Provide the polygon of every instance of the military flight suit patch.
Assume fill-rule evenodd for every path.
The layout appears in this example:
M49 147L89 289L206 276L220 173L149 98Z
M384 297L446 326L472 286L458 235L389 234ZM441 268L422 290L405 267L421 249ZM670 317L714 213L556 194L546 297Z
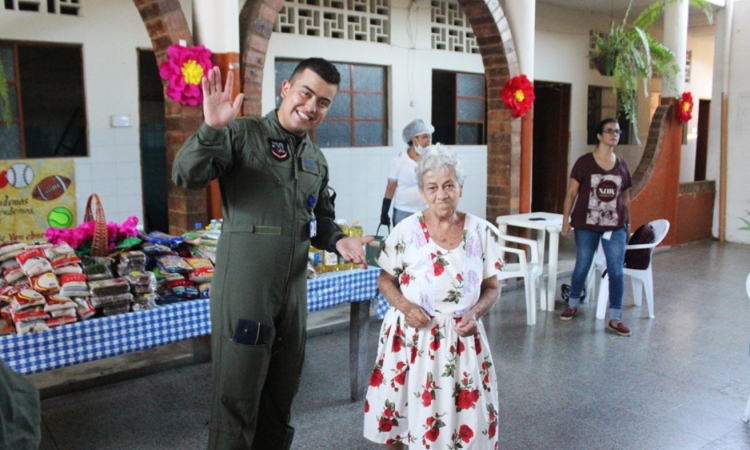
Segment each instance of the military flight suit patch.
M282 161L289 159L291 153L287 149L286 143L284 141L280 141L269 139L270 145L270 149L271 153L277 160Z

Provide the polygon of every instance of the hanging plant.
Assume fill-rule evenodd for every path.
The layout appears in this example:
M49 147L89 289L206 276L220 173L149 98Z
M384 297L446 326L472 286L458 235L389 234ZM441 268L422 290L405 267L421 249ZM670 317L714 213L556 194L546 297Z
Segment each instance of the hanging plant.
M210 58L212 53L202 45L190 48L179 45L172 45L167 48L168 60L159 65L160 76L168 82L167 91L168 98L185 105L195 106L201 104L203 100L202 96L201 81L203 77L213 66Z
M13 119L12 110L7 82L5 74L5 69L3 64L0 59L0 98L3 102L3 119L5 123L6 128L10 128Z
M517 118L525 116L532 106L535 98L533 85L523 73L509 80L503 88L500 94L506 108L511 110L512 117Z
M588 56L596 65L602 75L610 76L614 93L618 101L618 113L624 114L634 127L634 134L637 141L637 102L636 95L639 76L642 80L645 97L649 96L648 83L655 74L662 74L665 83L674 90L674 75L679 71L674 62L675 56L671 50L652 36L647 30L658 20L665 8L666 2L673 3L678 0L658 0L642 11L632 23L628 21L633 1L631 0L620 24L612 21L609 34L603 36L597 35L594 49ZM689 0L690 5L700 9L711 22L712 18L711 4L704 0Z
M692 112L694 104L693 99L691 93L686 91L682 94L681 98L678 102L677 115L680 122L684 124L685 123L692 119Z

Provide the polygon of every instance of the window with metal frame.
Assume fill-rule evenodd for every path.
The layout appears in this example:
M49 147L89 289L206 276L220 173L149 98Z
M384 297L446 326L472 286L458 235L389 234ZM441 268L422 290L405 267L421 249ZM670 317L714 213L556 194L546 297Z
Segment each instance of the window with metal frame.
M432 123L436 129L432 141L450 145L486 145L486 96L484 75L433 70L432 97Z
M387 145L388 113L387 96L388 92L387 81L387 68L379 66L342 63L334 63L341 75L340 87L332 105L325 119L311 134L313 141L321 147L371 147ZM288 80L299 61L276 59L275 67L276 107L281 103L281 85L284 80Z
M83 75L82 46L77 45L0 41L0 57L5 75L0 79L7 87L12 119L6 121L5 114L0 114L0 159L40 158L47 157L88 156ZM0 97L0 112L5 111L5 101Z

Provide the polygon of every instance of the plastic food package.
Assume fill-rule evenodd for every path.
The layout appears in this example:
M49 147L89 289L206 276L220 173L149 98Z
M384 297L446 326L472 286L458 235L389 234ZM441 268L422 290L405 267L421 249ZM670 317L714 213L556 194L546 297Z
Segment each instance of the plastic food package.
M80 274L65 274L60 277L61 290L59 291L61 295L69 297L88 297L90 294L88 286L86 282L86 275Z
M130 310L130 303L123 304L110 306L102 308L102 315L106 316L110 316L119 314L126 313Z
M76 317L76 308L74 307L69 307L71 308L53 311L49 312L50 317L54 318L67 316L71 316Z
M19 280L25 276L20 266L14 268L10 268L4 271L3 276L4 280L9 284Z
M38 306L44 306L45 302L45 298L42 294L30 289L22 289L11 299L11 304L14 310L18 312L24 309L37 307Z
M5 307L0 310L0 335L12 334L16 332L14 324L11 315L10 311L10 307Z
M76 308L77 304L70 298L65 296L57 295L51 295L47 300L44 309L47 312L57 311L72 308Z
M33 308L28 308L24 310L19 311L15 310L11 310L11 315L14 322L17 328L20 323L39 320L44 320L49 318L49 314L44 311L42 307L37 307Z
M127 265L145 265L146 261L146 256L144 252L140 251L128 251L120 254L120 263Z
M117 265L117 273L119 277L124 277L130 272L144 272L146 269L146 264L125 264L121 263Z
M34 249L24 251L16 256L16 259L21 266L23 273L28 276L31 277L47 272L52 272L53 269L50 263L46 258L42 248L32 248Z
M82 274L83 270L80 265L76 264L70 264L72 265L67 265L59 267L54 269L54 273L57 275L72 274Z
M155 231L148 234L147 240L152 243L161 244L168 246L172 248L184 242L184 238L180 236L174 236L166 234L162 232Z
M210 298L210 293L211 283L203 283L198 286L199 293L199 297L202 298L206 298L204 299Z
M8 242L0 244L0 258L8 255L9 254L25 248L25 244L17 242Z
M96 308L118 305L125 303L131 303L133 300L133 295L129 292L126 293L106 296L94 296L89 299L92 306Z
M78 317L82 320L86 319L94 315L96 311L85 298L78 297L74 297L73 300L77 305L77 313Z
M187 275L189 279L197 283L202 283L211 281L214 273L214 267L210 260L203 258L186 258L185 260L194 270Z
M44 331L48 331L49 328L44 320L34 320L26 322L18 323L16 325L17 334L21 336L38 332Z
M60 287L57 277L54 273L48 272L32 279L32 285L35 290L43 294L47 295L59 291Z
M194 270L182 257L175 255L165 255L156 258L157 265L165 272L169 273L173 273L186 274Z
M50 260L50 263L54 270L64 266L81 264L80 258L74 254L64 254Z
M18 262L15 258L13 258L2 262L2 264L0 264L0 269L1 267L4 271L5 270L13 268L20 268L20 264Z
M46 325L50 328L66 324L77 322L77 318L75 314L75 309L73 309L73 315L65 315L58 317L54 317L45 321Z
M74 249L70 245L66 243L61 243L45 249L44 250L45 255L50 261L59 257L63 255L74 255L75 253Z
M126 279L122 278L114 278L112 279L98 280L89 282L89 288L92 296L107 296L128 293L130 289L130 286Z
M83 273L86 274L89 281L98 280L109 278L113 278L114 275L112 269L113 259L108 257L86 257L82 259Z
M171 254L176 254L171 248L166 245L158 243L144 243L142 247L142 251L148 256L155 256Z
M138 311L151 309L157 306L156 300L158 299L158 295L151 293L144 295L138 295L134 300L132 307L132 311Z

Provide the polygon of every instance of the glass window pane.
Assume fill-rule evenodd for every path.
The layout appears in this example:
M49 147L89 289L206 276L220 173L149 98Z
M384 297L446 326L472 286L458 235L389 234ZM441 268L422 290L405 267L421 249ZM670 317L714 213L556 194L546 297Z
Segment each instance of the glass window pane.
M365 66L354 65L353 68L354 90L363 91L385 91L385 71L383 67Z
M0 159L20 159L21 157L20 132L18 124L12 124L9 128L4 124L0 126Z
M386 145L385 130L385 122L355 122L355 134L356 138L355 142L355 146L382 146Z
M483 97L483 91L484 77L480 75L461 74L457 74L458 88L458 96L479 97Z
M351 119L351 94L347 93L338 93L335 98L332 105L325 119L336 118L342 118Z
M13 119L18 119L19 115L18 114L18 99L16 85L8 85L8 92L11 105L12 115ZM0 99L0 111L2 111L4 107L4 103L2 99Z
M0 45L0 62L1 60L5 70L5 76L7 80L15 80L15 70L13 52L13 46L6 44L4 45Z
M458 129L457 144L462 145L477 145L482 144L481 133L481 124L459 124Z
M381 94L355 94L355 118L360 119L385 119L385 97Z
M349 91L351 90L351 86L350 65L348 64L334 64L341 76L340 86L339 88L340 90Z
M483 100L462 99L458 99L458 121L483 121L483 108L484 104Z
M274 67L275 73L275 86L277 91L280 90L282 82L289 79L294 69L298 65L299 61L277 60Z
M321 147L351 147L351 122L347 121L324 121L315 129L315 142Z

